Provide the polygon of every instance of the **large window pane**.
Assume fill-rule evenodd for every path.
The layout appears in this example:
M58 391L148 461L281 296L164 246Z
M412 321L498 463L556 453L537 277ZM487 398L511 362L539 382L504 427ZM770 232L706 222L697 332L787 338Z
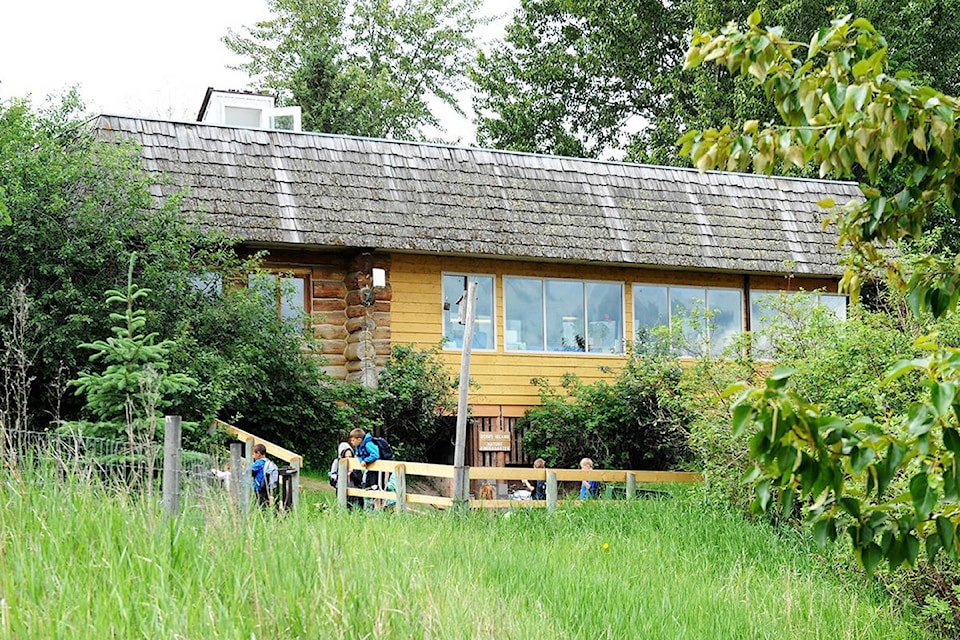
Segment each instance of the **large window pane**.
M705 288L678 286L680 287L670 287L670 320L672 325L679 325L682 329L682 334L686 343L682 350L683 355L701 355L703 348L703 337L706 331L705 317L706 299L706 292Z
M650 332L658 326L669 326L669 319L668 288L664 286L650 285L633 285L634 330L633 335L636 340L645 341L649 340Z
M723 349L733 342L743 329L743 323L742 292L734 289L707 289L707 300L709 311L709 330L711 355L719 355Z
M545 284L546 306L545 304L547 351L585 351L586 345L584 326L584 285L581 281L546 280Z
M275 309L281 322L295 332L303 331L307 323L308 311L306 304L307 276L279 276L275 274L262 273L248 275L248 286L259 294L265 304Z
M465 292L466 278L475 281L477 294L472 349L495 349L494 280L492 276L457 274L444 274L442 281L444 308L443 319L446 347L459 349L463 346L464 326L459 323L460 307L463 303L461 299Z
M820 294L819 301L821 305L833 312L836 317L840 320L846 320L847 316L847 296L835 294Z
M587 316L587 339L588 351L600 353L623 353L622 331L623 323L622 313L623 305L623 286L618 283L606 283L588 282L586 286Z
M504 301L505 309L504 346L507 351L542 351L544 347L543 280L531 278L504 277Z

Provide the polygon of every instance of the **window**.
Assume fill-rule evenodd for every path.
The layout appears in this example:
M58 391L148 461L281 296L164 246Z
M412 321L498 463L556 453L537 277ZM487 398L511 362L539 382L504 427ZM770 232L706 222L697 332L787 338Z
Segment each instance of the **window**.
M249 275L248 282L250 288L258 293L267 304L274 307L281 322L293 331L302 331L307 325L309 310L307 295L309 291L307 276L303 275L259 273Z
M622 353L623 286L619 283L587 282L574 280L504 277L505 332L504 345L506 351L560 351L602 353Z
M768 358L773 356L774 348L769 335L762 334L764 329L778 324L785 329L798 327L802 322L810 303L803 299L794 298L796 291L752 290L750 294L750 309L751 329L754 336L752 345L754 356L758 358ZM817 305L830 312L831 316L841 321L846 320L847 295L803 292L804 296L813 297Z
M683 355L718 354L733 341L743 329L743 294L737 289L637 284L633 286L634 334L638 339L660 326L669 327L680 322L685 344L682 350Z
M261 126L261 117L262 113L261 109L245 107L229 106L224 106L224 124L232 126L257 128Z
M464 326L459 323L461 299L465 292L467 279L475 281L477 294L473 339L471 348L477 350L495 350L496 340L494 321L494 276L465 274L443 274L442 279L443 313L443 332L446 348L461 349L463 344Z

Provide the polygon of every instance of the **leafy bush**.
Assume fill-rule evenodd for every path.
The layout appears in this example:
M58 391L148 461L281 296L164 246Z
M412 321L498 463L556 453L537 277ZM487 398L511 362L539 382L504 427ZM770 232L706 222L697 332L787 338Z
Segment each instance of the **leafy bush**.
M349 385L344 387L347 402L354 412L350 427L358 426L387 438L393 447L397 458L407 460L424 461L433 449L450 441L454 434L454 426L450 419L456 408L457 379L451 376L439 357L439 346L419 351L411 346L398 345L393 347L391 355L379 377L377 390L371 390Z
M554 389L546 379L533 379L540 390L541 406L530 410L518 423L526 450L545 458L551 467L573 467L583 456L592 457L598 467L634 469L673 469L689 460L690 452L687 445L688 429L693 417L676 391L683 370L676 358L663 357L647 352L634 351L612 385L602 380L586 386L574 375L564 375L560 389Z

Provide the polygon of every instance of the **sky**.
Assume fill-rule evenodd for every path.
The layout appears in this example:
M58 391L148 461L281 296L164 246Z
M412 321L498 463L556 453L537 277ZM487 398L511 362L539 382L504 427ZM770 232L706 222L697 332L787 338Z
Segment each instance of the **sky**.
M242 89L248 86L246 74L226 68L241 61L220 42L229 29L240 32L244 26L271 17L265 0L165 0L161 2L138 0L0 0L0 99L29 96L34 104L41 104L50 94L60 94L76 84L89 112L195 121L207 87L222 89ZM510 13L519 0L485 0L485 15ZM469 125L450 110L439 115L448 130L461 131ZM488 27L488 33L500 35L503 21Z

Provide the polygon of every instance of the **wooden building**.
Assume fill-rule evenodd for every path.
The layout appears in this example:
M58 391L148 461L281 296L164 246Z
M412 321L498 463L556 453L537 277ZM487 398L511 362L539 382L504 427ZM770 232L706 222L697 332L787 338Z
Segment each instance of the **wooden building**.
M248 249L269 249L268 265L277 275L280 314L306 312L333 376L373 383L393 344L413 344L426 348L448 339L443 354L453 373L459 371L461 327L455 320L465 276L479 282L471 376L479 385L468 398L479 429L512 431L514 421L539 400L533 377L559 378L572 371L588 382L604 376L600 369L623 362L626 344L640 328L667 321L670 315L701 303L717 313L713 347L757 323L756 300L761 293L787 289L823 290L823 302L843 314L846 299L836 294L839 275L836 230L823 227L824 211L815 203L828 196L841 203L860 195L855 184L671 168L419 143L103 115L94 122L104 139L131 139L141 146L144 169L169 177L154 193L158 200L185 189L184 209L204 214L207 223L241 239ZM518 462L523 456L516 442L497 461Z

